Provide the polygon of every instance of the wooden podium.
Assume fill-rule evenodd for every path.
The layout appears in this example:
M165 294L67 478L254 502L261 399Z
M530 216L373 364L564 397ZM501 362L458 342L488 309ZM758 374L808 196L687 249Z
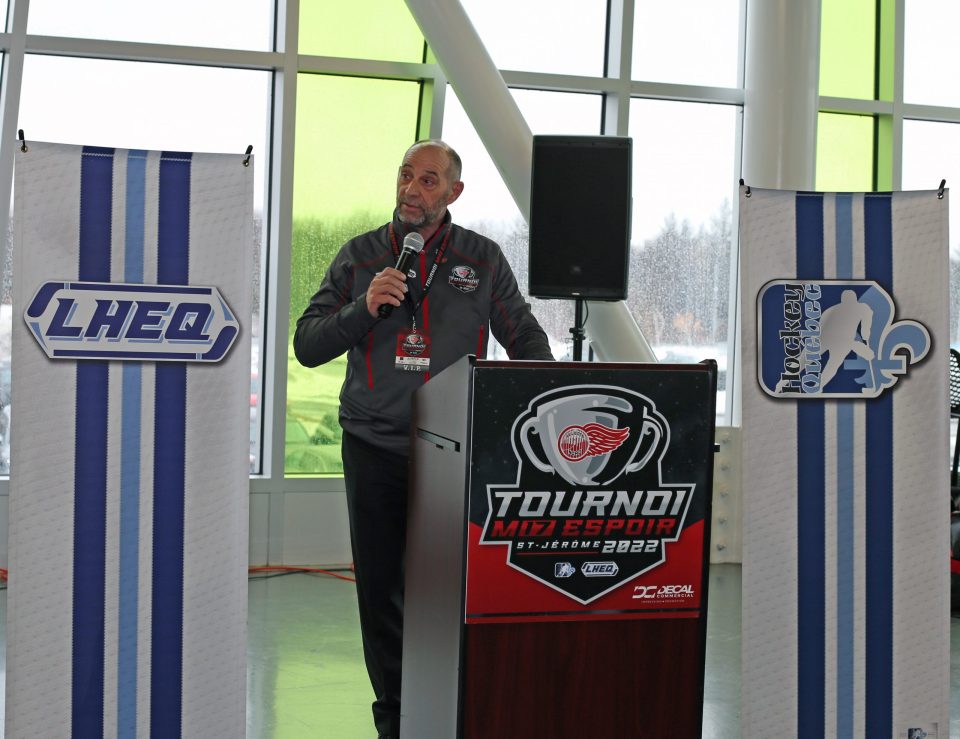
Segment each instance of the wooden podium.
M486 361L467 356L426 383L415 397L407 547L401 739L577 739L692 738L701 736L717 364L657 365Z

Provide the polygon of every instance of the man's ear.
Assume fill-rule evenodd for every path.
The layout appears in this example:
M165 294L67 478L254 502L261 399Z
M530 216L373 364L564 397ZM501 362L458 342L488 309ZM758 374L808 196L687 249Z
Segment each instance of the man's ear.
M451 188L451 193L447 201L447 206L457 200L463 191L464 187L464 183L462 181L458 181L453 184Z

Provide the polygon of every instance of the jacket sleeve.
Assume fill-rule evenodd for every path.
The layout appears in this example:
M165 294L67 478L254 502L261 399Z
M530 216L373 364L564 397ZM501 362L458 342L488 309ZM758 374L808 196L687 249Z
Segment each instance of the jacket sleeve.
M313 367L326 363L345 353L360 342L378 320L367 311L365 291L354 297L354 266L348 257L345 246L333 260L324 277L319 289L297 322L293 342L296 359L304 366Z
M530 360L554 360L546 334L533 314L530 305L520 293L515 275L502 252L497 248L497 264L492 294L490 324L493 335L504 348L511 359Z

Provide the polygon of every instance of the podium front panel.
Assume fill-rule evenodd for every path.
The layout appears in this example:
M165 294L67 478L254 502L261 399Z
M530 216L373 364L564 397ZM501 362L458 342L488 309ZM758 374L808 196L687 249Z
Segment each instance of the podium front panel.
M473 369L474 402L470 421L471 451L468 470L465 618L467 624L537 621L602 620L645 618L698 618L705 606L705 560L709 531L715 400L715 368L709 365L557 365L550 369L525 367L523 363L480 363Z

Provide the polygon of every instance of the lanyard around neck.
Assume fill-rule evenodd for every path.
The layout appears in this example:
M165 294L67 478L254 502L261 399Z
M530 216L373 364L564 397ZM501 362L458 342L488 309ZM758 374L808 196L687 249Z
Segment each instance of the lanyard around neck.
M405 301L412 317L415 321L415 315L426 298L450 241L453 228L451 223L444 234L429 273L424 283L420 298L416 305L412 305L412 298L408 290ZM400 250L392 222L389 226L389 235L392 249L395 259L399 258Z

